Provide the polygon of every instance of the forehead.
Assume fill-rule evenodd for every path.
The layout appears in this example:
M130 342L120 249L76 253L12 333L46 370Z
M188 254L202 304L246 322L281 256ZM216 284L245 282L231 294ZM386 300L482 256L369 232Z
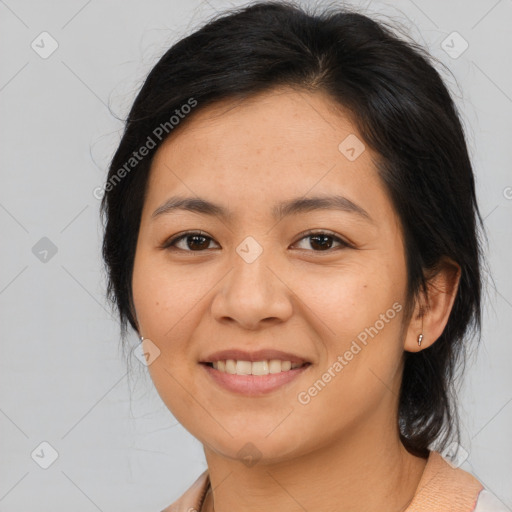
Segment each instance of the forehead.
M313 93L285 88L280 88L241 100L226 100L198 110L161 145L154 158L151 170L147 201L155 207L171 193L209 198L216 203L223 200L234 206L257 209L280 202L283 198L331 193L339 193L356 202L363 202L377 215L389 212L390 204L376 169L377 156L364 143L349 115L322 92Z
M158 153L164 153L170 145L173 152L178 148L186 150L193 146L196 154L204 154L221 159L227 156L236 156L238 161L246 161L271 155L276 158L292 161L304 157L310 160L333 162L339 155L339 143L349 135L357 136L357 130L350 118L349 113L322 92L313 93L282 87L254 95L245 99L227 99L201 109L200 104L183 125L164 142Z

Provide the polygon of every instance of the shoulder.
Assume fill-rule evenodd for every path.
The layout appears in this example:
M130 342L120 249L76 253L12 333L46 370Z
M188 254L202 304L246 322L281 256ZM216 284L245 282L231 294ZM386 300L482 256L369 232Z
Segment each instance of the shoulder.
M441 510L449 510L453 512L473 512L479 495L483 489L483 485L471 474L460 468L453 467L439 452L431 451L428 460L414 496L405 512L425 512Z
M475 476L459 467L455 467L438 452L431 451L423 474L421 478L414 497L405 512L429 512L441 510L449 510L453 512L511 512L499 499L486 489Z
M487 490L483 489L480 493L473 512L511 512L497 497Z
M161 511L162 512L199 512L200 510L203 499L209 487L209 479L208 470L205 470L184 493L177 500Z

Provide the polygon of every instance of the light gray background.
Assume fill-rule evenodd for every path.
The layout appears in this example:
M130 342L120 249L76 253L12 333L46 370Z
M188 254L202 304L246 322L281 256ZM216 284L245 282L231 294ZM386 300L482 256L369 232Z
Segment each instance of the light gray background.
M104 300L104 279L100 254L101 228L93 189L103 184L107 166L119 139L122 123L112 115L125 116L147 72L170 44L190 32L216 11L242 2L200 1L70 0L48 1L0 0L0 115L1 167L0 216L2 235L0 298L2 349L0 376L0 511L105 511L158 511L178 497L206 467L201 444L187 433L163 405L142 365L133 357L133 374L129 374L118 347L118 327ZM510 269L512 241L512 143L511 0L448 1L403 0L386 4L378 1L353 3L370 14L389 15L406 26L412 36L449 67L456 79L443 71L462 111L477 176L478 195L489 236L489 260L496 287L490 282L486 299L482 345L469 368L462 390L463 448L469 453L461 468L471 471L512 510L512 376L512 283ZM470 46L456 59L446 53L440 45L455 30ZM34 40L41 52L51 49L49 36L39 36L45 30L58 42L58 49L45 60L30 46ZM58 453L58 459L46 470L37 465L51 452L40 442L47 441ZM56 254L42 252L45 236L58 248ZM449 44L460 51L462 39Z

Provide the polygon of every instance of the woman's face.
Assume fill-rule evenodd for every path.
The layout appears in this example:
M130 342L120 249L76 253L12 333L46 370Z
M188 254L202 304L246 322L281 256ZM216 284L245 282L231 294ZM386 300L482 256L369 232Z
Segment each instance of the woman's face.
M371 150L363 147L353 123L336 111L327 96L278 88L233 107L228 102L199 111L161 146L153 161L139 232L133 275L133 294L140 334L152 342L145 347L151 354L149 371L160 396L180 423L211 450L230 458L239 458L251 450L264 460L283 460L327 446L334 441L378 434L380 428L394 428L404 346L417 332L401 332L405 305L406 269L403 241L398 219L376 171ZM206 365L216 359L212 354L227 350L248 352L230 357L248 361L255 351L274 350L282 353L254 355L257 361L274 359L307 361L304 367L287 371L287 364L270 363L271 376L232 375ZM197 208L160 208L175 197L195 199ZM237 364L240 371L267 372L265 362ZM199 200L214 204L216 208L199 206ZM193 232L169 245L168 240Z

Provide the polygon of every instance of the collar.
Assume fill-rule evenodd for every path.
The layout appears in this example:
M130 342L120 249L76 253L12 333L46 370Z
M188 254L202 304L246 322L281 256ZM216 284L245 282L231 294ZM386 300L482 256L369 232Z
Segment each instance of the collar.
M438 510L450 510L450 512L472 512L483 486L474 476L460 468L453 468L437 451L431 451L421 478L413 498L404 512L430 512ZM209 471L205 470L179 499L160 512L199 512L203 501L210 486Z

